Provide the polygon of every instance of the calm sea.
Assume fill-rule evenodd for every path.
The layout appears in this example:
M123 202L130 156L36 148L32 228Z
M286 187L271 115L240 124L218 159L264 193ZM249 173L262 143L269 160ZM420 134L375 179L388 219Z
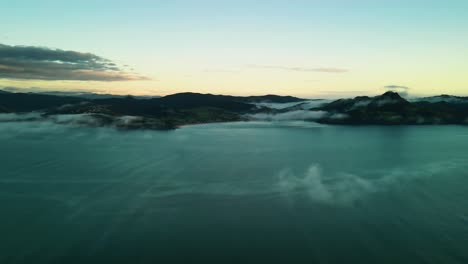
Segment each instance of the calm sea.
M468 263L468 127L446 126L361 127L327 126L302 122L256 123L232 123L189 126L170 132L140 131L117 131L112 129L72 127L36 122L0 123L0 263L282 263Z

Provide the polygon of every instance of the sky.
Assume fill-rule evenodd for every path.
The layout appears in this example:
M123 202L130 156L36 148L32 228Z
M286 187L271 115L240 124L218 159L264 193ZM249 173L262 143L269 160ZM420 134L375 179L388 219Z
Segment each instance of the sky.
M417 96L441 94L468 95L468 1L447 0L443 1L395 0L330 0L326 1L302 0L238 0L234 1L210 0L138 0L126 1L88 0L72 1L50 0L0 0L0 87L11 87L25 91L37 90L86 91L102 93L148 95L165 95L180 92L193 92L240 95L281 94L308 97L350 97L360 95L375 95L391 89Z

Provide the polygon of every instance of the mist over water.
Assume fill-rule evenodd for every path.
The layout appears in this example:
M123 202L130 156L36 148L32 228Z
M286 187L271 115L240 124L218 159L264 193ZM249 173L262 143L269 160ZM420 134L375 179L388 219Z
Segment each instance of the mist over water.
M309 122L291 121L233 123L189 126L173 131L137 131L125 132L107 128L90 128L46 122L11 122L0 123L0 263L275 263L468 263L468 128L455 126L357 127L327 126Z

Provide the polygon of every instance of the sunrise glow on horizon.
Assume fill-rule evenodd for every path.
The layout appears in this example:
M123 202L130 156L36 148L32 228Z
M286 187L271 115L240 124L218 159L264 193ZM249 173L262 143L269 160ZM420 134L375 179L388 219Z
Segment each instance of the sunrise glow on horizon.
M190 1L94 1L88 0L69 2L55 0L35 1L17 0L4 4L0 13L5 23L0 24L0 79L0 87L62 91L85 91L102 93L146 95L164 95L181 92L193 92L238 95L274 94L307 97L349 97L359 95L375 95L383 92L389 87L404 87L411 95L420 96L441 94L468 95L468 51L467 17L468 1L304 1L213 1L206 0ZM66 51L73 51L77 57L70 58ZM57 58L47 60L48 53ZM70 68L61 70L59 63ZM33 67L50 67L37 69Z

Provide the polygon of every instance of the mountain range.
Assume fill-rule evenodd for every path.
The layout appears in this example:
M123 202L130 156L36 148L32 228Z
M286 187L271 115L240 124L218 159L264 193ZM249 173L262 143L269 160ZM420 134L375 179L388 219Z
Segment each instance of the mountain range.
M192 93L181 93L160 97L152 97L138 98L130 96L77 96L66 94L19 93L15 92L0 91L0 113L10 113L10 118L4 118L0 120L12 121L25 120L24 115L34 113L34 118L38 120L53 120L59 123L73 122L80 124L99 126L106 125L124 129L171 129L188 124L222 122L245 121L256 115L266 115L273 116L288 113L295 113L295 117L300 112L309 116L306 120L327 124L354 125L416 125L449 124L468 125L468 98L445 95L408 100L393 92L387 92L376 97L360 96L354 98L331 101L306 99L289 96L270 95L245 97Z

